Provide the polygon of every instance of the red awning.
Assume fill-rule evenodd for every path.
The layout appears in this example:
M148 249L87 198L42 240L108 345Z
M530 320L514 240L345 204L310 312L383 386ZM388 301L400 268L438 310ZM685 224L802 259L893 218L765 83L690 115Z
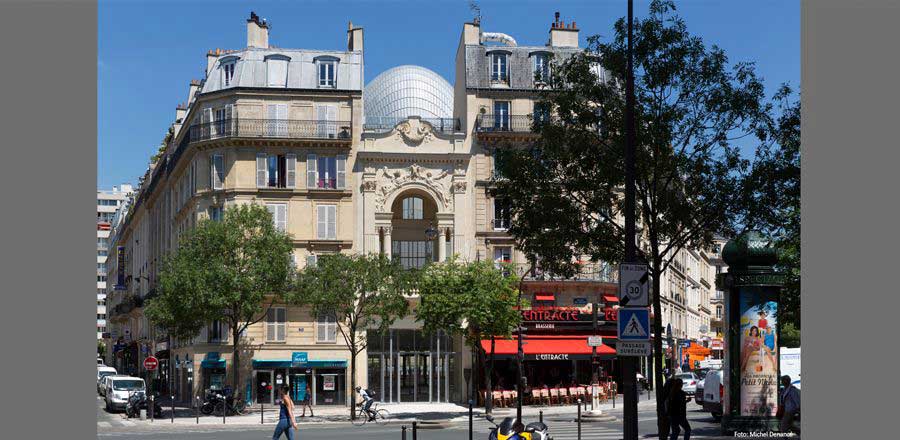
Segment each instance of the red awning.
M613 295L603 295L603 297L604 301L614 303L618 303L619 301L617 297Z
M542 354L588 355L592 354L592 347L587 345L587 336L528 336L523 339L523 351L525 355ZM494 355L515 355L519 349L517 339L495 339ZM604 344L604 345L597 347L597 355L615 355L615 349ZM491 349L491 339L486 339L481 341L482 348L489 354Z
M535 298L536 301L555 301L555 296L551 294L543 294L541 295L536 295Z

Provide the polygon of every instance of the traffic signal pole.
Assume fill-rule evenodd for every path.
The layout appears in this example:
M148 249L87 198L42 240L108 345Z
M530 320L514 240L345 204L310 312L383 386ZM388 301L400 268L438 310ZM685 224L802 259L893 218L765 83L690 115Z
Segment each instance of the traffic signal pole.
M629 263L636 263L635 172L635 135L634 112L635 99L634 95L633 54L632 42L633 38L633 0L628 1L626 87L625 132L626 130L625 161L625 243L624 262ZM622 379L624 399L623 417L623 434L624 440L637 440L638 436L637 409L637 396L635 362L635 358L630 356L620 356L619 360L622 366Z

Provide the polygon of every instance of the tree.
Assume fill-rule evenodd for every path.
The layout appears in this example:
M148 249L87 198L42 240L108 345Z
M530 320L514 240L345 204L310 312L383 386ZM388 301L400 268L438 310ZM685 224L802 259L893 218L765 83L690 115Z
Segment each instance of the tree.
M337 328L350 352L350 385L351 393L356 387L356 358L367 346L366 330L376 328L384 332L397 318L405 316L408 310L407 296L414 287L414 274L382 255L355 255L333 254L320 256L315 266L308 266L298 273L296 288L288 296L289 301L295 304L308 306L313 316L325 315L333 318L337 324ZM355 406L350 405L351 419L355 419Z
M446 262L428 265L423 271L418 282L420 302L415 311L417 319L423 323L423 330L427 333L434 333L441 330L453 335L464 334L469 346L480 348L485 357L489 357L486 375L487 390L491 391L495 341L496 337L509 338L521 319L519 308L522 304L519 294L518 279L510 268L497 269L490 260L462 263L453 258ZM491 339L491 350L484 350L480 342L486 338ZM491 411L491 400L489 396L485 400L486 411Z
M283 296L289 288L293 273L291 256L293 247L289 235L275 228L271 214L265 207L255 204L246 204L227 208L221 221L203 220L179 242L177 250L165 261L159 278L158 295L150 300L145 312L152 323L170 331L173 338L192 339L209 323L220 320L231 332L232 358L232 387L240 394L240 354L241 336L248 327L262 320L274 302Z
M709 248L715 233L731 235L735 219L743 209L742 184L748 163L733 143L738 138L759 135L759 127L769 107L761 102L765 93L751 63L738 63L730 67L725 53L717 46L707 47L700 38L690 34L671 1L654 0L647 18L634 20L636 212L640 237L624 237L624 198L625 95L627 28L625 19L616 20L612 40L604 42L594 35L585 51L555 64L550 88L540 92L543 103L554 116L533 125L539 136L531 146L498 145L500 176L494 183L494 195L508 200L513 221L509 230L521 250L538 261L542 269L569 277L577 272L577 261L585 256L592 261L622 262L625 240L640 240L639 258L648 262L652 283L655 383L662 383L661 277L676 254L685 247ZM662 422L662 387L657 386L657 410Z
M787 275L785 285L782 291L779 312L779 324L791 324L791 332L796 334L799 345L800 320L800 139L801 129L800 100L789 86L783 85L775 95L774 100L781 114L769 120L762 134L763 143L758 150L746 185L748 213L745 222L747 228L758 229L774 237L775 246L779 251L779 268Z

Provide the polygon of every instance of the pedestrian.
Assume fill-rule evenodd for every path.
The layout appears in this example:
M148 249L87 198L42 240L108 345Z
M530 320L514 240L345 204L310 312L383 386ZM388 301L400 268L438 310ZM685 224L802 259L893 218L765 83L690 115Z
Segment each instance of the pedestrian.
M306 384L304 399L301 402L301 407L303 412L301 417L305 417L305 413L308 406L310 413L310 417L314 417L313 409L311 405L311 389L309 383Z
M684 428L684 440L690 440L691 428L686 417L687 396L682 389L683 381L678 377L673 380L672 388L668 397L667 406L671 432L670 440L677 440L681 428Z
M272 437L273 440L279 440L283 433L288 440L294 440L293 429L298 429L297 425L294 419L294 404L289 395L289 388L287 385L279 387L281 402L280 407L279 420Z
M784 389L781 396L781 404L778 409L779 417L779 427L781 432L785 432L792 431L799 435L800 431L799 427L794 427L793 423L796 416L800 410L800 391L791 383L791 379L789 375L785 375L781 377L781 382Z

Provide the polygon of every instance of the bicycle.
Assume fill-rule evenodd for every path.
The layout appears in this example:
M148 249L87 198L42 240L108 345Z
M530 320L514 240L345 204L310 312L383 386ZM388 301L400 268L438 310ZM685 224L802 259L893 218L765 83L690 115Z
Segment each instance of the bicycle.
M224 400L220 399L215 405L214 412L211 414L222 414L226 404L229 415L245 415L249 413L246 403L244 399L229 397Z
M377 407L378 403L374 401L369 411L374 415L374 421L379 425L383 425L387 424L390 415L388 411ZM369 421L370 416L363 408L363 403L357 403L357 411L356 418L351 421L354 426L361 426Z

